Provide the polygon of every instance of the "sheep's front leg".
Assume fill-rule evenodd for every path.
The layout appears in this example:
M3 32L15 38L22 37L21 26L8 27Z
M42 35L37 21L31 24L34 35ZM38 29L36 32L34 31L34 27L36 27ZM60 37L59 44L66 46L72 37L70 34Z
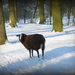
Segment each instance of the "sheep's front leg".
M31 59L31 50L29 50L30 57Z

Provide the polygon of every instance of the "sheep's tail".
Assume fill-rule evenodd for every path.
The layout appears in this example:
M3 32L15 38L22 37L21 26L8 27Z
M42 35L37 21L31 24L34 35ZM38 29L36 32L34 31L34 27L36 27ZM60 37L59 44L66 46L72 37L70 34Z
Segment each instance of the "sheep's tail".
M41 44L40 46L41 50L43 48L43 44Z

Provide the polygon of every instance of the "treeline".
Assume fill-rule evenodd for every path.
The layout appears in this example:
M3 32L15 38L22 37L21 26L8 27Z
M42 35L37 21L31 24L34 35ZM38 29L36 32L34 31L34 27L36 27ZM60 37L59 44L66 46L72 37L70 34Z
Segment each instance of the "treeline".
M73 25L75 25L75 0L0 0L0 44L3 44L5 42L6 38L5 26L5 22L9 22L9 25L12 27L17 27L17 22L18 24L21 19L25 21L23 22L26 23L26 20L29 19L30 19L30 23L35 23L37 18L38 21L39 19L39 24L44 24L46 22L47 18L49 18L50 16L50 25L52 21L51 22L51 16L53 19L53 27L52 31L58 32L62 32L63 30L63 25L62 20L65 15L68 19L67 25L69 25L70 20L70 16L73 16Z
M36 21L39 17L38 11L37 0L15 0L16 2L16 11L17 15L16 13L17 17L17 22L20 22L20 20L24 20L23 21L25 24L27 19L32 20L28 22L36 22ZM75 0L61 0L62 2L61 7L62 5L62 10L61 8L62 14L62 19L65 15L68 19L68 21L67 25L69 25L70 17L70 16L74 16L72 17L74 18L75 13L74 15L75 9L74 10L75 6ZM49 18L49 15L51 19L51 15L52 17L50 10L51 12L51 0L43 0L44 2L44 23L45 23L47 18ZM9 15L8 4L8 0L3 0L3 6L4 16L5 22L9 22ZM56 1L58 0L54 0ZM74 22L74 19L73 20Z

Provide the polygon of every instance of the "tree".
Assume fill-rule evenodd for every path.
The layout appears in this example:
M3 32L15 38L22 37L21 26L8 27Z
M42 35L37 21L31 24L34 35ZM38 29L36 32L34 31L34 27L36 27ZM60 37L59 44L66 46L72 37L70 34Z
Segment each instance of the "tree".
M10 21L9 25L12 27L16 27L17 26L16 23L16 17L15 12L16 8L15 10L16 6L15 8L16 4L15 6L16 3L15 2L17 1L13 0L8 0L9 12L9 21Z
M44 0L38 0L38 8L39 12L40 22L38 23L43 24L44 24Z
M68 21L67 25L69 26L70 18L71 12L72 0L68 0L67 3L68 1L67 8L67 14L68 12L67 17L68 17Z
M52 11L53 21L53 27L52 31L53 29L55 32L59 31L57 32L62 32L63 30L62 24L62 20L61 7L61 0L51 0L52 7Z
M73 24L71 25L75 26L75 0L72 0L72 9L73 21L72 19Z
M73 26L75 26L75 9L73 9L73 20L72 23L73 21Z
M37 9L38 3L38 1L36 0L36 4L33 15L31 19L30 23L34 23L34 20Z
M26 21L26 8L27 0L23 0L24 2L24 24Z
M16 23L18 22L17 11L17 0L14 0L14 7L15 15ZM18 25L16 25L16 26L17 26Z
M0 45L4 44L7 38L6 35L5 27L3 15L3 11L2 4L2 0L0 0Z
M50 1L50 7L49 5L50 9L50 26L51 24L51 18L52 14L51 5L51 0Z

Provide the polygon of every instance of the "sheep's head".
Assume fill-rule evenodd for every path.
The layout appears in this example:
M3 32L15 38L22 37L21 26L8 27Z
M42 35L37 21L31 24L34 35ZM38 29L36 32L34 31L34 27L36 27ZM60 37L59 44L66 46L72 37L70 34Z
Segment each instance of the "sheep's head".
M25 38L27 35L23 33L15 36L18 36L20 41L23 42L25 41Z

